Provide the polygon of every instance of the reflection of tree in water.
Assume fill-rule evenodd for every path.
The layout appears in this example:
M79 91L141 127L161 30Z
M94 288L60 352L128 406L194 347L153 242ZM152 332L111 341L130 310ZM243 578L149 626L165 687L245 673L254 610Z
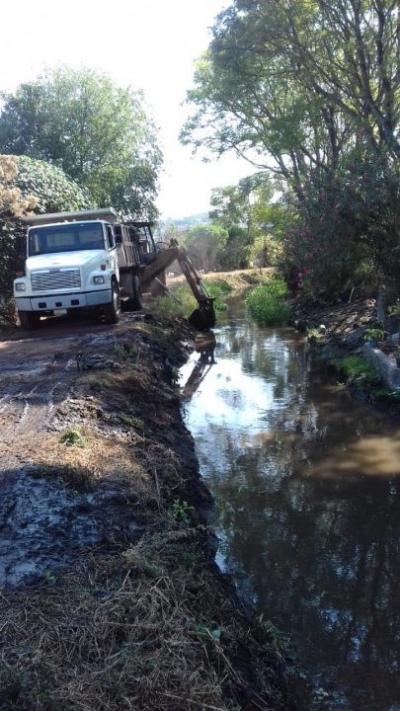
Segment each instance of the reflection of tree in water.
M250 441L248 436L230 432L228 427L218 428L217 443L204 457L208 483L217 501L217 512L222 535L221 547L227 570L235 576L239 589L250 593L259 608L288 633L293 633L310 670L323 673L320 683L329 689L347 688L347 703L327 699L324 708L362 709L366 711L389 711L400 700L399 665L400 610L397 589L400 572L400 480L396 478L356 478L348 473L347 478L316 477L314 467L325 459L327 447L350 444L356 436L346 393L332 396L332 387L321 374L315 373L312 382L307 379L308 359L300 359L295 370L290 364L295 348L278 364L272 353L267 354L263 375L279 374L274 395L287 403L265 415L265 429ZM243 367L254 367L266 346L255 335L241 352Z

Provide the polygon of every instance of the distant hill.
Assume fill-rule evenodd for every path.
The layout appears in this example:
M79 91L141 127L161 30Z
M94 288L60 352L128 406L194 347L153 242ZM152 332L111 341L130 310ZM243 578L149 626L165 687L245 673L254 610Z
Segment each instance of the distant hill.
M167 218L162 220L163 225L167 225L172 224L179 230L185 230L195 225L199 224L210 223L209 213L207 212L197 214L179 218Z

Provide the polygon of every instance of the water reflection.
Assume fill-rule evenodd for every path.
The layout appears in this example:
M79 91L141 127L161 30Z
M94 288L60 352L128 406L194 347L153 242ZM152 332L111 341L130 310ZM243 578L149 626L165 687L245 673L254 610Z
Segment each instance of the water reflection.
M356 402L311 361L307 347L291 332L261 331L244 322L217 332L215 360L186 407L186 422L195 439L202 472L216 500L217 527L220 538L219 563L234 576L238 586L279 627L291 635L302 662L320 690L318 708L375 711L400 711L399 657L400 641L400 604L397 590L400 570L400 429L367 406Z

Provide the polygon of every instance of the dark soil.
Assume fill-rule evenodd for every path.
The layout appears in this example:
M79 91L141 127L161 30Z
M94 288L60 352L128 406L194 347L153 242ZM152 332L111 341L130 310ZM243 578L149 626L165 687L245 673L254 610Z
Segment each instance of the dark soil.
M177 371L193 346L193 333L184 320L170 322L152 318L139 319L127 315L117 327L59 322L45 324L35 336L24 339L18 331L0 342L0 471L2 494L0 501L0 709L27 711L122 711L130 709L235 711L239 709L295 709L288 686L285 661L273 644L267 627L242 608L228 580L221 575L214 561L214 537L206 519L212 505L211 496L200 480L193 442L181 418Z
M324 326L326 330L326 339L332 346L336 344L339 348L351 350L363 345L364 333L367 327L376 320L376 306L375 299L370 298L366 299L359 298L349 303L339 303L327 306L312 306L294 301L292 303L296 324L299 329L304 331L310 328Z

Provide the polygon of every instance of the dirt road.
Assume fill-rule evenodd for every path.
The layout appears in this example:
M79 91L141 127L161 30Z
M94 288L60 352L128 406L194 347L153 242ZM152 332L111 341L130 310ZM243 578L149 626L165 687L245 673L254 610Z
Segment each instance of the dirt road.
M13 335L12 340L0 341L0 471L18 463L22 465L31 462L38 447L38 435L60 424L54 422L58 405L67 399L75 381L86 352L94 353L99 347L115 342L119 335L134 318L125 315L123 320L119 326L107 326L81 321L78 325L71 321L63 320L42 322L40 329L29 334L22 331Z

